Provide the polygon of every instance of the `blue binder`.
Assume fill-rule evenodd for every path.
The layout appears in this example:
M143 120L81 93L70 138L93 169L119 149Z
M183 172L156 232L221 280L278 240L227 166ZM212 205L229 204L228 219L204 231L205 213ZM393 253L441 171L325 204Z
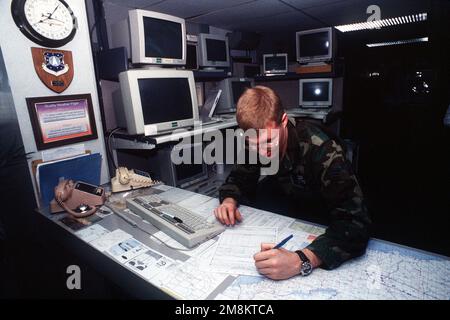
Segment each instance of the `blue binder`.
M75 181L81 181L96 185L100 185L101 163L102 159L101 154L97 153L75 158L61 160L56 162L44 163L40 164L38 168L39 172L39 186L41 198L44 205L48 205L54 197L54 188L58 185L60 178L67 179L71 179Z

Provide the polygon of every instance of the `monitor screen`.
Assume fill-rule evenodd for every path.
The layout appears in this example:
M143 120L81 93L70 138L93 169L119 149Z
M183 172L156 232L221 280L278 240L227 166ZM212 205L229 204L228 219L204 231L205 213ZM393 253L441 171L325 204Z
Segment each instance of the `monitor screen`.
M193 118L193 114L192 101L188 78L149 78L147 79L138 79L138 84L144 120L145 125L161 123Z
M197 45L191 44L187 44L187 50L186 65L186 69L193 70L194 70L198 69L197 58Z
M238 104L237 103L240 97L244 92L247 88L251 88L251 82L249 81L234 81L230 84L232 85L233 99L234 104Z
M178 181L183 181L201 174L203 173L203 164L180 164L175 166L176 176Z
M182 26L180 23L148 17L144 17L145 52L145 56L148 57L182 59L183 57L183 53L182 46L183 48Z
M225 62L227 61L227 57L226 42L222 40L212 39L206 38L208 39L205 39L206 43L207 59L209 61L221 61Z
M327 101L330 99L329 94L329 89L330 83L327 81L318 81L314 82L306 82L302 84L303 97L303 101L306 102L310 101L313 102Z
M204 174L204 163L198 164L194 163L195 155L194 157L194 152L199 152L202 154L203 150L202 145L191 145L186 148L190 148L190 153L191 159L190 163L182 163L178 165L175 165L176 183L178 185L185 182L191 178L195 178ZM180 156L182 157L185 149L180 150Z
M329 33L326 31L321 32L306 34L298 35L299 39L298 38L300 58L301 57L324 56L328 55L330 48L330 44Z
M287 64L286 57L284 56L274 56L270 57L270 56L265 58L265 70L266 72L269 71L286 70L287 68L286 62Z
M244 77L252 78L256 76L260 73L260 66L258 65L245 65L244 68Z

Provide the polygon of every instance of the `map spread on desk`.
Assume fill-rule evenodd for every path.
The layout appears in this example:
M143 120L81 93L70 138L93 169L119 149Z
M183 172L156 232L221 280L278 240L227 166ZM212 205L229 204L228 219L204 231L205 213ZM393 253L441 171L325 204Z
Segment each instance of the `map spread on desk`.
M101 226L93 225L77 232L78 236L153 284L179 299L215 299L219 300L258 299L407 299L450 299L450 260L444 257L376 240L371 240L365 255L346 263L332 271L317 269L308 277L296 277L282 281L275 281L259 276L250 259L242 259L242 251L231 242L235 239L249 243L267 240L282 239L291 233L295 236L284 247L289 250L296 250L306 246L325 230L322 227L306 224L294 219L243 206L240 209L245 223L229 229L218 238L210 240L188 254L189 258L185 262L172 259L151 249L120 229L110 232ZM183 190L162 186L164 192L160 196L192 210L201 215L215 221L211 211L218 205L218 200ZM173 246L183 248L180 244L158 231L158 239L169 242Z

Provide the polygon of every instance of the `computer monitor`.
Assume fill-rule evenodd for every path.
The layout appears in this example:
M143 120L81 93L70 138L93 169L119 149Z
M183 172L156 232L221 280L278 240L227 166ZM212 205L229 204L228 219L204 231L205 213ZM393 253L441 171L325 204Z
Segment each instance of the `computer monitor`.
M186 70L196 70L198 69L197 54L197 44L192 43L188 43L187 46Z
M117 115L118 125L121 126L125 125L129 134L134 134L155 135L163 131L171 130L182 127L193 125L195 120L199 120L197 98L194 79L192 71L169 69L155 69L151 70L143 69L133 69L119 74L119 79L123 104L119 104Z
M327 108L332 106L332 98L333 80L330 78L319 78L317 79L301 79L299 82L299 103L301 107L312 108Z
M217 114L231 113L236 111L236 106L239 99L242 94L248 88L254 87L254 83L253 79L249 78L228 78L219 82L217 89L221 89L222 93L215 111L216 115Z
M117 157L118 163L122 166L141 170L149 173L153 179L159 180L168 185L183 188L201 181L208 179L208 175L207 164L202 160L203 156L196 155L202 161L195 161L195 153L203 153L203 143L199 142L197 143L187 144L179 145L181 144L173 145L165 144L153 150L117 150ZM178 148L174 151L182 157L184 152L190 152L191 160L191 164L187 163L175 164L171 158L171 154L174 148Z
M131 57L132 63L139 64L168 65L184 65L186 62L186 28L184 19L169 15L151 11L136 9L129 11L128 18L112 25L111 29L112 35L112 47L126 47L128 52L128 56Z
M263 57L263 68L264 74L268 75L273 74L284 74L288 72L288 55L285 53L280 53L278 54L264 54Z
M296 41L297 61L300 63L310 63L317 62L328 61L332 59L333 51L333 38L332 27L324 28L311 30L303 31L296 32Z
M206 68L225 67L229 67L230 65L228 38L225 36L209 34L204 34L200 33L198 37L198 42L199 48L198 52L199 56L199 66Z
M150 168L150 172L158 179L169 185L183 188L208 178L207 165L201 160L199 164L195 162L195 153L200 153L196 156L202 160L203 150L203 145L200 141L199 143L186 144L182 145L180 144L173 146L167 146L157 150L155 154L148 162ZM174 164L171 158L171 154L173 151L182 158L185 152L189 152L191 160L189 163Z

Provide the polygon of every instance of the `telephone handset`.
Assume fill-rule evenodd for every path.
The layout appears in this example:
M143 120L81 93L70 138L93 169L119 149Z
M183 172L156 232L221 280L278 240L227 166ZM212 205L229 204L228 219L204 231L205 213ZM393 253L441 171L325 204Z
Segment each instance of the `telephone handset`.
M138 170L128 169L124 167L120 167L116 169L116 176L111 179L112 192L121 192L140 188L149 187L154 185L159 182L153 180L147 173Z
M77 218L81 218L89 216L93 214L97 211L97 207L103 205L106 199L104 189L100 187L79 181L75 182L71 180L62 180L55 188L55 197L50 204L50 209L52 213L60 212L65 210L71 215Z

